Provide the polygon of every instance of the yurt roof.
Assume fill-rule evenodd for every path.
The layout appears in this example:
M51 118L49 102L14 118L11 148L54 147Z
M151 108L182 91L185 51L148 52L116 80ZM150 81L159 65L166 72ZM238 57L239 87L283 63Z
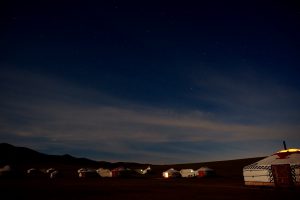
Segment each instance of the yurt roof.
M185 171L183 170L190 171L195 171L192 169L182 169L179 171Z
M292 149L288 149L279 151L280 153L285 152L300 152L300 149L296 148L290 148Z
M121 166L122 167L118 167L111 170L112 171L121 171L125 170L125 168Z
M257 162L247 166L244 168L252 168L255 166L267 166L272 165L287 164L296 165L300 165L300 149L286 149L288 150L283 150L279 151L274 154L263 159Z
M201 167L197 170L200 171L212 171L214 170L208 167Z
M177 172L178 171L173 168L171 168L165 171L166 172L173 172L171 171L175 172L173 171Z

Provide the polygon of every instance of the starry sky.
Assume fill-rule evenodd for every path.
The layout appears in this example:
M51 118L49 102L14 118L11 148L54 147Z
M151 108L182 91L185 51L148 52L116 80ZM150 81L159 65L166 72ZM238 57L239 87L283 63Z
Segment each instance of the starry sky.
M110 0L96 1L7 1L0 2L0 141L31 148L49 154L67 154L99 160L114 161L126 161L159 164L197 162L234 159L269 155L282 148L282 140L286 141L288 147L300 147L300 38L300 8L296 1L247 0L165 1Z

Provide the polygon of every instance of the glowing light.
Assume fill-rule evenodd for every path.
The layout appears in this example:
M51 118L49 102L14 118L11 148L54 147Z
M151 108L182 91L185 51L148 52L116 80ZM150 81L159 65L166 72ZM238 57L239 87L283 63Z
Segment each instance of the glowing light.
M163 175L166 179L167 178L169 177L168 172L164 172Z
M287 153L290 152L288 153L300 152L300 149L292 148L293 149L282 150L276 153Z

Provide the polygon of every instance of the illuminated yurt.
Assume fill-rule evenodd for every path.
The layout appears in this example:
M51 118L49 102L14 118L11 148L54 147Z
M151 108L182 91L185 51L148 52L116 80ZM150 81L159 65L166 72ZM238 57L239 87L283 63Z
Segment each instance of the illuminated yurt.
M99 176L98 175L97 171L94 169L86 168L82 168L78 170L77 170L79 178L95 177Z
M96 170L98 174L102 177L113 177L112 172L111 170L102 168L100 168Z
M138 173L139 174L144 175L150 172L151 171L151 167L149 166L145 169L135 169L134 171Z
M198 171L197 170L189 169L182 169L181 168L180 173L183 178L187 178L196 177L198 176Z
M263 159L250 165L243 167L243 173L245 185L268 186L288 187L293 186L300 186L300 149L288 149L279 151L274 154Z
M137 172L136 170L131 170L133 169L122 167L123 166L119 167L118 167L111 170L111 174L108 176L106 177L121 177L123 178L136 177L138 173Z
M174 169L175 168L172 168L168 169L169 170L163 172L162 175L164 178L176 178L181 176L180 172Z

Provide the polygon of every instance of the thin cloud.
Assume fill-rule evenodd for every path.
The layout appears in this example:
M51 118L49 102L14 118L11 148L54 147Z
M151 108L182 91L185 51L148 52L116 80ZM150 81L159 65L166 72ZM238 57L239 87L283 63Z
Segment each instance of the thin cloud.
M158 108L145 105L137 105L132 102L126 101L104 94L100 91L82 88L65 81L56 80L37 74L30 73L21 77L20 72L14 72L16 76L6 76L6 82L12 83L4 87L12 90L3 90L7 95L0 105L1 112L0 117L1 132L16 142L26 139L27 144L41 143L39 147L48 151L52 148L62 149L80 154L76 148L82 150L81 156L88 152L93 152L92 158L103 155L110 155L115 159L128 159L132 161L153 161L162 162L179 160L187 162L195 158L201 145L210 149L206 144L210 142L226 148L226 143L236 144L246 142L268 141L281 140L285 138L299 140L298 134L300 127L296 124L291 125L284 122L280 124L267 123L263 124L247 124L240 122L229 122L213 113L207 114L198 110L177 111L176 108ZM186 153L190 154L189 158L182 159ZM156 149L164 151L159 153ZM200 145L191 145L196 143ZM35 86L38 82L39 86Z
M270 78L268 72L263 75L248 68L246 68L241 71L233 72L231 69L231 74L226 73L224 74L211 71L206 72L206 77L200 79L194 78L195 89L197 89L202 92L195 95L195 98L199 100L200 102L208 104L215 108L218 115L228 115L228 120L239 121L243 121L249 123L284 123L286 124L291 123L293 124L299 120L299 112L300 106L299 102L300 98L300 93L298 89L292 86L287 84L282 80L281 81L271 77Z

